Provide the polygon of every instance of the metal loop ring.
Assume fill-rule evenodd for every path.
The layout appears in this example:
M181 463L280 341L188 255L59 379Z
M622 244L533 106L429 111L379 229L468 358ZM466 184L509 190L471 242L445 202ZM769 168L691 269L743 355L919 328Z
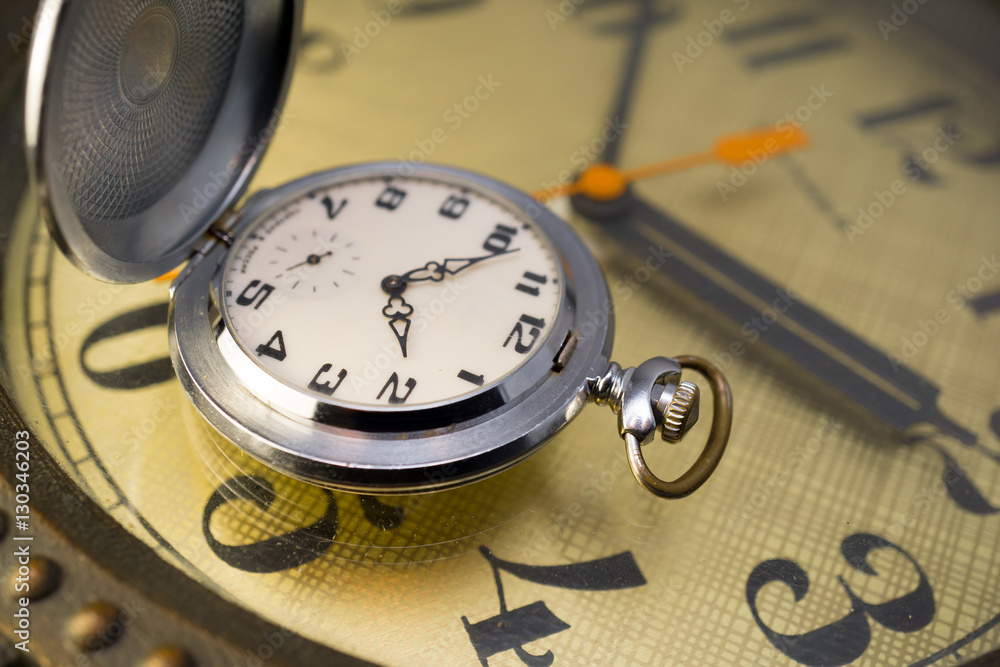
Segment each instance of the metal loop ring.
M642 455L639 440L632 434L625 434L626 450L630 466L635 478L641 486L654 495L665 499L683 498L698 489L712 474L720 461L729 440L732 421L732 396L728 382L719 370L704 358L693 356L679 356L674 359L684 368L692 368L711 382L713 397L713 420L707 442L700 456L690 468L674 481L664 481L650 471Z

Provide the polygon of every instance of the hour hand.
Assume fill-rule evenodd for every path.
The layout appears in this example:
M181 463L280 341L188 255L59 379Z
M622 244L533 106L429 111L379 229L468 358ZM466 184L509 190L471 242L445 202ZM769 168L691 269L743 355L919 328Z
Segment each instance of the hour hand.
M401 295L395 294L389 297L387 305L382 310L383 315L388 319L388 323L394 334L400 346L402 357L407 358L407 345L408 333L412 322L410 318L413 312L413 307L405 301Z
M670 258L660 269L681 286L737 323L754 324L752 341L758 339L766 341L802 367L852 399L899 432L906 433L919 423L930 424L968 446L976 446L976 435L942 413L937 406L939 390L932 382L872 346L771 282L664 212L637 196L628 194L624 214L616 211L613 216L615 238L638 253L647 254L650 248L661 247ZM757 327L761 316L770 306L781 315Z

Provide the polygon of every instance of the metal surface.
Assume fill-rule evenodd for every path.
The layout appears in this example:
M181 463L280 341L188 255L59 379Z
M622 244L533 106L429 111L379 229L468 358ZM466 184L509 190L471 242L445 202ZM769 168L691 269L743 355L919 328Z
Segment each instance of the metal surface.
M0 506L0 582L0 664L11 667L95 664L119 667L156 664L195 667L222 664L242 664L249 648L281 646L281 655L272 655L269 665L331 664L360 666L370 664L307 640L274 623L267 621L200 585L163 558L162 553L144 544L107 513L58 465L8 394L9 372L16 363L0 345ZM20 202L29 197L27 166L22 152L9 150L0 153L0 248L5 250ZM20 139L23 127L25 50L12 51L0 71L0 133ZM30 654L15 648L12 624L16 598L8 588L16 571L11 553L26 543L31 545L31 629ZM16 434L30 432L31 542L15 542L14 501ZM70 643L70 621L97 601L118 611L110 625L91 628L94 642L81 651ZM12 12L1 17L0 32L22 29L12 18L33 9L25 2L4 7ZM0 269L10 257L6 252L0 255ZM162 657L170 657L174 662L153 662Z
M625 440L630 467L635 478L642 487L657 497L668 499L681 498L691 494L707 481L719 464L728 444L732 425L732 394L728 383L723 375L715 366L703 359L693 356L678 356L675 362L679 367L695 369L710 381L713 394L713 417L711 429L703 451L691 467L677 479L669 482L661 479L650 470L641 451L641 446L652 438L653 432L625 428L622 435Z
M667 405L662 405L667 396L663 393L657 403L657 408L664 415L661 431L661 436L664 441L674 443L679 442L684 435L697 421L699 414L700 390L696 384L686 381L681 381Z
M426 405L412 409L347 407L309 395L282 383L253 363L236 343L227 326L218 326L219 278L226 250L218 245L199 258L178 278L173 291L170 327L170 350L179 378L198 409L228 439L259 460L295 478L345 490L400 493L439 490L464 484L499 472L528 456L574 417L587 401L587 380L605 369L613 337L613 318L608 289L598 265L576 234L564 223L525 194L490 178L453 168L424 165L416 168L412 176L436 179L475 189L532 219L553 246L563 267L564 293L552 331L528 361L493 386L460 401ZM334 182L396 173L399 163L377 163L333 170L303 178L254 198L243 211L234 236L285 201ZM559 372L553 370L554 361L571 330L577 336L576 348Z
M201 234L243 193L277 125L290 76L302 9L294 0L202 2L175 0L156 5L110 0L46 0L38 10L30 55L26 109L28 161L37 184L43 215L60 246L75 264L96 277L113 282L139 282L161 275L186 259Z

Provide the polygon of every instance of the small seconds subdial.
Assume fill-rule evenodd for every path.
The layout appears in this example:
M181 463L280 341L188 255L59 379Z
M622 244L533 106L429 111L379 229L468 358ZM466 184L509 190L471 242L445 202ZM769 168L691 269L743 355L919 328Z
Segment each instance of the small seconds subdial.
M530 359L551 332L563 293L561 269L549 242L533 222L500 202L460 185L435 180L395 177L350 179L287 201L251 227L237 240L224 272L226 320L244 353L282 383L331 403L406 408L459 398L489 388Z
M304 214L300 203L289 207L258 230L243 254L245 259L252 260L259 252L266 256L265 274L272 278L268 282L290 294L327 297L350 285L356 276L358 264L362 259L360 246L353 237L342 229L334 229L327 223L331 218L315 211L305 217L313 218L312 225L301 219ZM314 194L303 201L317 200L335 216L339 210L324 205L332 199L327 194ZM245 268L242 262L230 268L236 273L241 273Z

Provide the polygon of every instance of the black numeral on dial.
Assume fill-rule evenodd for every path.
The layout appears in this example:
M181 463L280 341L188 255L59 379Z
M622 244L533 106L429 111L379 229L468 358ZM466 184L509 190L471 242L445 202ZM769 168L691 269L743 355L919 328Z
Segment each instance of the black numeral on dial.
M766 42L775 35L786 35L791 44L768 50L748 52L745 58L745 63L749 68L758 70L826 55L848 47L850 43L848 39L836 33L821 33L826 27L817 27L821 22L821 16L810 14L790 13L776 15L759 22L739 27L729 28L722 39L728 42L739 45L749 50L753 49L755 44Z
M539 296L539 289L538 285L542 285L547 284L548 280L546 276L541 275L530 272L526 272L522 275L526 282L519 282L515 287L515 289L532 296ZM536 283L536 285L526 284L527 283Z
M348 199L343 199L337 202L329 196L325 196L320 201L326 212L328 219L332 220L336 218L338 215L348 203Z
M457 375L458 378L477 386L481 386L485 383L483 374L477 375L463 369Z
M512 227L500 224L497 224L494 230L485 241L482 249L495 254L507 251L512 241L518 230Z
M326 362L319 370L308 385L308 389L330 396L334 394L348 374L346 369L341 369L338 374L336 384L330 385L331 380L321 381L321 377L332 369L332 364Z
M506 348L516 336L516 340L514 344L514 348L518 353L525 354L531 350L537 341L545 324L544 320L536 318L526 315L522 315L507 338L503 346ZM531 338L526 345L524 341L525 335L524 325L530 327L526 335Z
M375 202L376 206L386 209L390 211L395 211L401 205L407 194L405 191L399 189L389 185L381 192Z
M470 204L470 200L466 198L453 195L448 197L439 210L440 215L453 219L459 219L465 212Z
M286 350L281 330L277 330L272 336L266 344L258 345L255 351L258 357L267 356L282 362L286 357Z
M257 280L252 280L236 299L236 304L242 306L247 306L255 304L254 309L258 309L270 295L275 288L270 285ZM253 293L250 292L256 288Z
M842 578L838 578L847 595L850 611L840 619L827 625L796 635L778 633L765 624L757 609L757 597L761 589L772 582L779 582L790 588L796 602L806 596L810 588L810 577L796 562L786 559L774 559L762 562L751 572L746 585L746 600L758 626L767 638L777 649L796 662L813 667L832 665L845 665L863 656L872 640L871 620L894 632L914 632L928 626L934 619L936 606L930 581L916 560L906 551L878 535L858 532L843 539L840 552L851 568L875 578L881 575L868 560L870 554L880 550L896 551L910 562L919 581L915 589L904 595L879 603L867 602L854 592Z
M407 390L405 394L400 397L398 393L399 385L399 376L394 372L379 393L376 398L380 400L386 392L391 386L391 391L387 401L391 404L404 404L409 397L417 384L416 380L412 378L407 379L404 385Z

